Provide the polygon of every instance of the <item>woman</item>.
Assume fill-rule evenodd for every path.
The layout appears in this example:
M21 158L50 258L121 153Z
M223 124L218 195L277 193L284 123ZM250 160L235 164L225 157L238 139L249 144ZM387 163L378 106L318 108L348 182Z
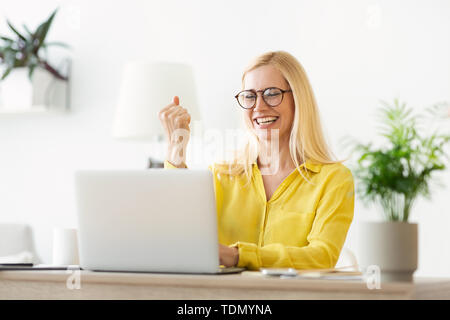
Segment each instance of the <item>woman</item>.
M290 54L279 51L266 53L255 59L245 71L242 78L243 90L235 97L242 108L245 122L251 137L242 154L232 162L213 166L218 216L220 264L227 266L236 266L256 270L262 267L289 267L301 269L331 268L335 266L346 237L347 232L353 218L354 202L354 186L351 171L339 162L335 161L325 141L313 92L304 70L298 61ZM185 151L189 138L190 114L180 104L177 96L173 102L160 111L159 116L169 141L168 153L165 168L185 168ZM180 132L185 132L184 138L180 138Z

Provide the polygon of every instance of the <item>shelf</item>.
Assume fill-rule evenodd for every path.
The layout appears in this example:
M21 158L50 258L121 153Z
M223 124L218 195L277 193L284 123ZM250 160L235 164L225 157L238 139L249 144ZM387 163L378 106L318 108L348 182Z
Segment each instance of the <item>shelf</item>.
M51 114L58 113L62 114L68 112L65 110L60 109L62 108L54 108L43 106L31 106L33 107L23 108L4 108L0 107L0 115L11 115L32 114Z

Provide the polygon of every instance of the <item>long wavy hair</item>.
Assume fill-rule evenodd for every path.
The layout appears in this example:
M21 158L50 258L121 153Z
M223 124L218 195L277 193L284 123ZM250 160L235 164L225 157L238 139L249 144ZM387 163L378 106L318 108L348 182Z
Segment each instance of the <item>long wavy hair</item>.
M300 165L306 161L321 164L328 164L342 162L337 160L326 141L324 135L317 105L311 86L305 71L300 63L295 57L285 51L266 52L255 58L244 71L242 77L242 88L244 88L244 81L247 73L261 66L270 65L279 70L288 83L293 94L295 109L294 118L290 134L289 146L291 158L300 174L307 179L300 169ZM244 116L244 122L248 136L247 142L242 150L236 151L232 160L222 163L217 166L219 172L229 174L233 176L245 175L247 182L251 180L253 164L257 161L259 153L259 139L252 129L250 121Z

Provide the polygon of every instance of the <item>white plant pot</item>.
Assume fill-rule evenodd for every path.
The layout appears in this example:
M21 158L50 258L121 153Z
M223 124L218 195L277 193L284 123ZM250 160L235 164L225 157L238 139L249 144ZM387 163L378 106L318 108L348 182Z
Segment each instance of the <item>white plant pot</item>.
M26 67L14 68L6 78L0 82L0 113L5 112L30 112L30 111L54 109L64 110L68 108L69 87L67 81L63 81L56 78L47 71L39 67L34 70L33 76L31 82L28 76L29 69ZM70 66L69 60L66 66Z
M1 104L4 109L9 110L14 109L12 110L23 109L28 108L32 106L33 98L33 86L28 76L29 69L25 67L21 67L13 69L5 79L0 82L0 92Z
M381 273L381 282L402 281L412 281L414 273L417 268L418 260L418 226L416 223L396 222L363 222L359 224L359 233L358 262L363 272L366 272L369 266L379 266Z

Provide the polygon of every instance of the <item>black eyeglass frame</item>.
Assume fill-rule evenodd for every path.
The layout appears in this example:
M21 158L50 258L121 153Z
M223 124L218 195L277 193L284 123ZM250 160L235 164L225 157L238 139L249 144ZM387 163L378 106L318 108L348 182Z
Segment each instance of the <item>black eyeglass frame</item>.
M246 110L247 110L251 109L255 107L257 100L258 94L259 92L263 93L261 95L263 100L266 104L267 105L271 107L275 107L281 104L283 100L284 96L284 93L288 92L292 92L292 89L290 89L284 90L277 87L269 87L262 90L252 90L254 89L248 90L243 90L238 93L235 97L240 107L241 107ZM267 103L264 97L264 92L270 89L275 89L280 90L282 95L281 100L277 105L273 106ZM241 93L243 93L244 92L251 92L255 93L256 97L256 98L253 105L251 107L247 108L241 105L238 98Z

